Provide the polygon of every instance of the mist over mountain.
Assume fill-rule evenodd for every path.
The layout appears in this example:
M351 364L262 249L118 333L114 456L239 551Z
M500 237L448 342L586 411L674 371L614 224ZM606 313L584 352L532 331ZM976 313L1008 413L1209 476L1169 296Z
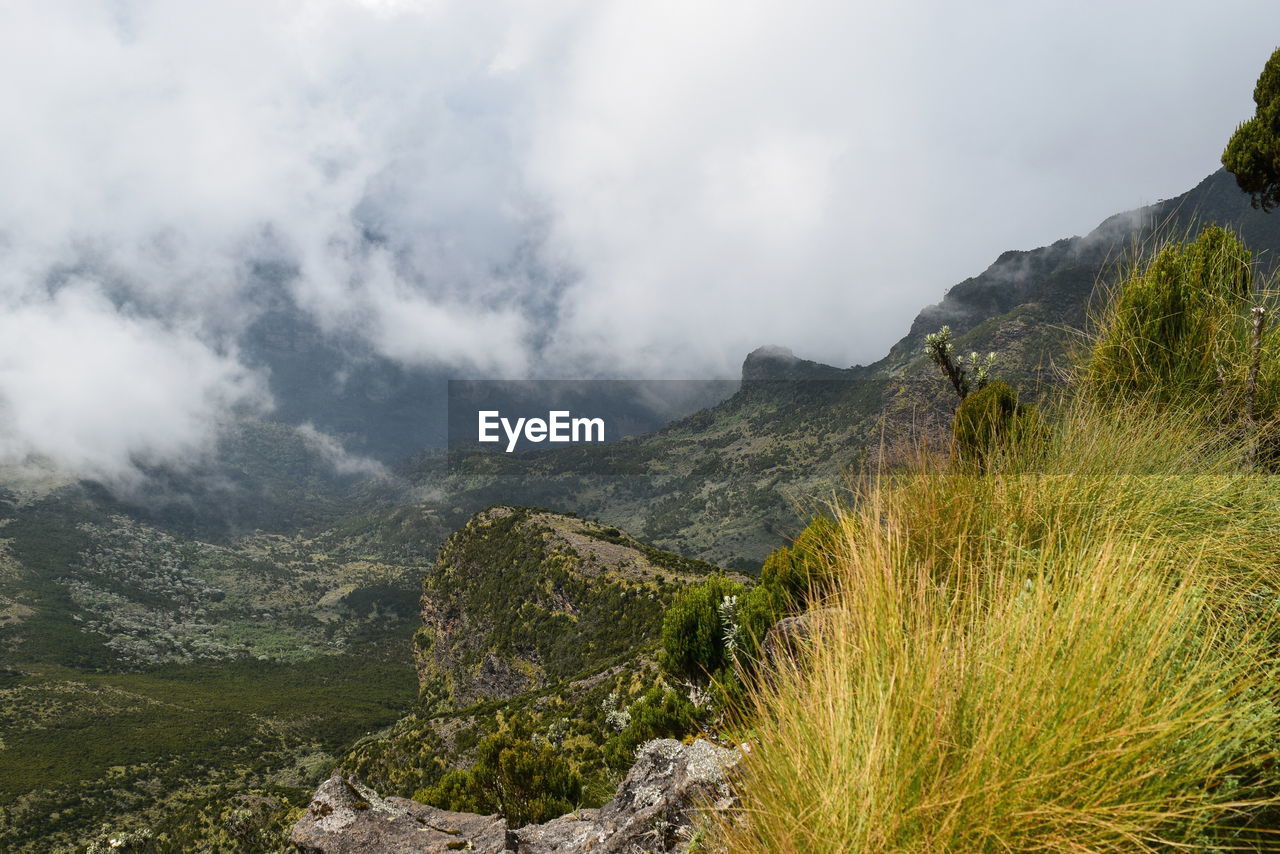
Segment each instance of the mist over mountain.
M890 424L912 422L938 406L937 378L921 356L924 336L947 323L963 348L999 353L1001 374L1032 392L1058 383L1068 348L1088 325L1091 305L1134 253L1211 221L1231 225L1248 238L1265 270L1274 264L1280 241L1277 219L1252 209L1229 175L1218 170L1187 192L1163 202L1109 217L1085 236L1061 239L1039 249L1004 251L986 270L951 287L940 302L921 311L906 334L880 360L855 370L807 360L781 346L754 349L740 371L744 382L807 381L815 392L790 403L791 415L826 424L836 399L848 398L850 408L810 467L792 449L764 492L745 484L758 478L758 461L788 446L768 417L750 429L769 436L776 449L735 436L734 418L759 411L760 391L723 400L735 390L731 383L682 384L646 395L641 386L604 384L574 398L589 411L611 413L645 434L675 420L673 427L614 449L575 449L534 464L524 477L480 478L450 473L444 463L448 381L459 375L444 367L409 366L378 352L356 334L323 328L292 296L287 285L297 271L285 265L255 267L255 316L235 348L246 370L242 375L258 400L270 399L270 408L240 402L235 417L219 416L208 403L217 438L211 445L189 448L180 462L130 455L125 478L97 475L124 506L152 521L214 536L227 531L286 530L335 518L352 502L426 500L471 511L502 500L570 508L632 527L664 546L747 567L801 519L802 482L837 481L839 469L861 457ZM659 478L610 486L594 483L593 475L646 470L668 456L701 479L733 457L716 444L743 440L752 452L718 475L726 485L743 478L743 501L730 501L733 490L703 495ZM551 385L530 385L510 399L535 408L551 399ZM105 459L118 450L100 443L92 446ZM822 432L803 427L797 437Z
M959 10L928 0L879 11L818 0L708 5L557 2L538 6L355 0L262 4L236 0L202 9L147 0L11 3L0 13L0 88L18 125L0 141L0 436L0 464L51 460L78 475L126 483L149 465L180 465L211 450L222 427L247 415L313 425L358 455L395 456L432 431L442 415L424 404L445 377L734 377L743 354L764 342L803 342L807 357L837 365L876 359L922 303L1006 246L1036 246L1122 207L1177 191L1201 174L1248 107L1247 88L1270 44L1266 16L1246 0L1180 11L1147 1L1099 17L1064 2L1036 9ZM1177 147L1126 142L1178 138Z

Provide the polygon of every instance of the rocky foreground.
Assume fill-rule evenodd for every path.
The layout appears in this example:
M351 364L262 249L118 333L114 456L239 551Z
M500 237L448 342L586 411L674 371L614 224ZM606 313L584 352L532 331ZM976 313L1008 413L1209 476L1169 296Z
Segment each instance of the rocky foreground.
M510 829L503 817L450 812L398 797L382 798L353 778L334 776L320 786L303 816L292 829L291 840L301 854L433 854L460 851L527 854L630 854L634 852L678 852L686 850L696 834L699 812L730 807L733 801L728 775L739 759L739 752L700 739L687 746L669 738L645 743L612 801L600 808L581 810L539 825Z

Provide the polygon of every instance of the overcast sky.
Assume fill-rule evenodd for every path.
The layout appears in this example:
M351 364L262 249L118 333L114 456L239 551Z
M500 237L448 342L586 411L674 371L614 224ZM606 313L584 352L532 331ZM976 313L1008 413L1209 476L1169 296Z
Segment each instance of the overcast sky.
M413 366L456 366L472 375L734 376L745 352L767 342L789 346L803 356L841 365L878 359L921 308L1010 248L1030 248L1089 230L1108 215L1183 192L1216 168L1226 137L1252 110L1251 87L1280 35L1280 5L1269 1L829 2L543 0L517 3L431 0L5 0L0 18L0 460L46 453L85 473L111 473L130 455L177 456L196 446L231 405L269 409L263 377L243 368L235 341L253 314L251 264L270 259L297 267L291 296L326 328L358 336L383 355Z

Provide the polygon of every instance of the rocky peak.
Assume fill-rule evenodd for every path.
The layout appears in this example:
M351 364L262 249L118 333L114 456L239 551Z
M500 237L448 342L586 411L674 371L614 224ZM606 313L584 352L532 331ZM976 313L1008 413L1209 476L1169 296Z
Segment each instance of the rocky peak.
M758 348L747 355L742 367L742 382L788 380L840 380L851 379L854 372L850 369L844 369L797 357L789 348L773 345Z

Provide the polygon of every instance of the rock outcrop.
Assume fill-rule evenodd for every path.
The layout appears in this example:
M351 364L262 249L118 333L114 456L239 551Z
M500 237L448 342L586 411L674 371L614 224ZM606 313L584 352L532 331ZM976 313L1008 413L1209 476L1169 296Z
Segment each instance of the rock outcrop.
M726 772L739 760L737 752L700 739L687 747L670 738L646 743L613 800L598 810L567 816L513 832L516 854L586 854L629 854L634 851L653 852L680 851L690 835L698 810L728 808L733 801Z
M301 854L437 854L462 850L490 854L507 851L507 825L501 817L449 812L398 797L381 798L354 779L335 775L320 786L304 814L292 828L291 841Z
M835 367L797 357L789 348L771 345L760 347L748 354L743 363L741 375L743 382L795 381L850 381L858 378L860 370Z
M334 776L320 787L304 815L293 827L291 840L302 854L432 854L451 851L510 852L521 854L631 854L635 852L678 852L686 849L698 812L705 809L727 809L733 802L729 776L739 757L737 752L700 739L688 747L672 739L650 741L638 751L636 760L611 802L596 810L582 810L546 823L509 831L503 818L448 812L396 797L383 799L353 779Z
M773 665L789 660L797 660L809 650L816 621L833 617L837 613L832 609L820 608L782 619L776 623L767 631L761 647L765 660Z

